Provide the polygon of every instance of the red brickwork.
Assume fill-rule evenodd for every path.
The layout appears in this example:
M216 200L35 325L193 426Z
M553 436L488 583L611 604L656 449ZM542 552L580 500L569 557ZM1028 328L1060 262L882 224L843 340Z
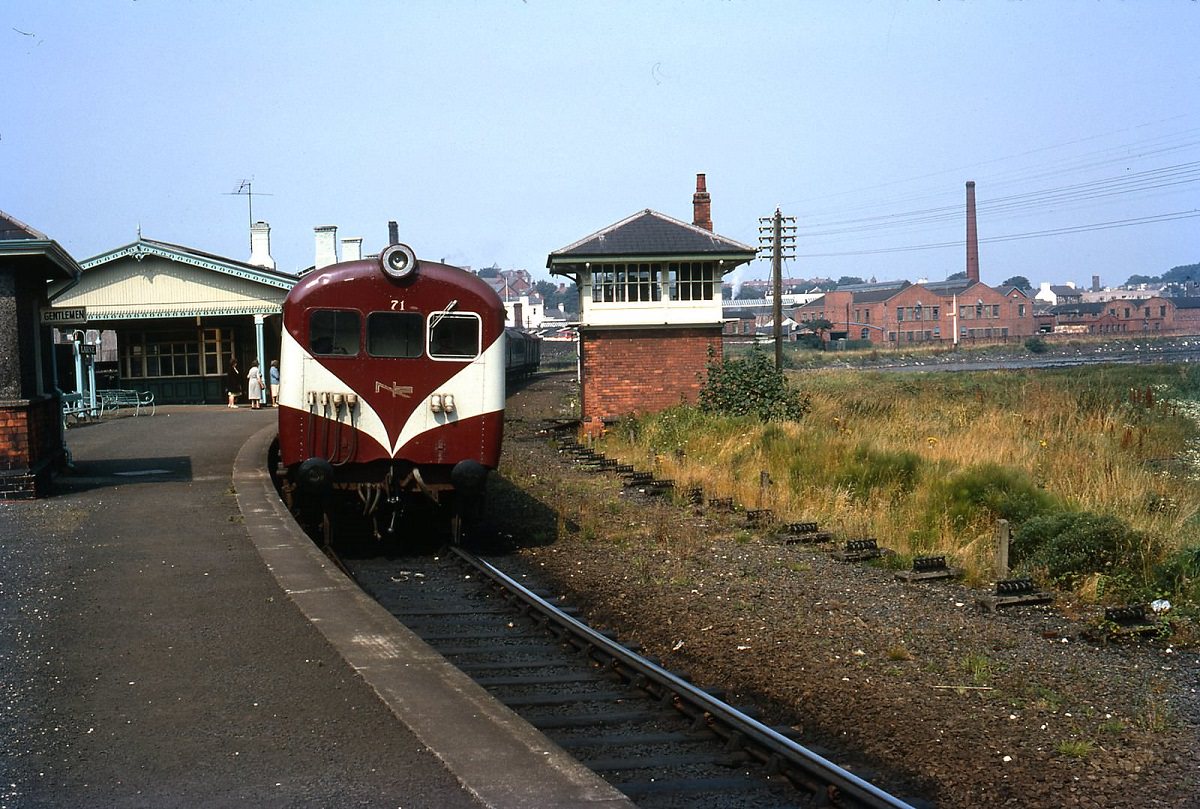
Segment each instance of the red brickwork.
M665 329L580 330L580 348L582 375L582 394L581 411L585 427L592 432L599 431L603 422L633 413L656 412L686 402L695 402L704 379L705 369L710 357L719 360L722 356L721 328L715 325L711 327Z
M51 472L59 467L64 459L62 444L60 406L56 398L42 397L37 399L0 402L0 500L27 499L48 495Z

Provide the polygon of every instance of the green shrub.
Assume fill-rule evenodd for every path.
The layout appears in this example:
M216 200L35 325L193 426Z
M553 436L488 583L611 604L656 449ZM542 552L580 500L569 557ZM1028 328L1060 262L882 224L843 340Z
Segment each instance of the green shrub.
M811 408L809 396L790 387L781 371L775 368L773 361L761 350L750 351L743 359L725 359L719 362L712 360L707 364L707 379L699 394L699 406L702 411L731 416L756 416L762 420L800 420Z
M981 518L1002 518L1018 524L1056 507L1056 498L1037 486L1033 479L1022 471L994 464L983 464L964 469L940 481L931 488L932 506L946 516L955 528L962 529Z
M1048 345L1044 339L1036 335L1034 335L1027 338L1024 342L1025 348L1032 353L1037 354L1045 353L1048 349Z
M1123 596L1135 594L1143 584L1148 561L1155 552L1156 543L1148 535L1133 528L1118 517L1085 511L1081 512L1065 512L1035 517L1020 526L1013 539L1011 552L1014 563L1044 568L1054 582L1068 587L1077 585L1087 576L1100 573L1112 595Z
M1191 602L1200 602L1200 545L1180 549L1163 560L1153 570L1156 593L1167 594Z

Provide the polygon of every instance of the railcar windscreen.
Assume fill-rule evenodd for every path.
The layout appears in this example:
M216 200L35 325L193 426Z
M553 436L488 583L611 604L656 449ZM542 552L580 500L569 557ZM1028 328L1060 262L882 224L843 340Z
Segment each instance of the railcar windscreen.
M361 317L359 311L353 310L320 309L313 310L310 317L309 344L314 355L325 355L352 356L359 354L361 323Z
M407 358L418 358L424 355L424 318L418 312L371 312L367 319L367 350L370 355L376 357Z
M438 312L431 315L429 323L429 354L434 359L471 359L478 356L480 352L481 321L478 315L467 313Z

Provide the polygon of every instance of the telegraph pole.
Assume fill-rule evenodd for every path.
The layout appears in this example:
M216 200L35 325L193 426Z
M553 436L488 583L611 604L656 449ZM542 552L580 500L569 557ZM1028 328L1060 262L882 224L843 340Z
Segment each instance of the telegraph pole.
M760 225L760 234L769 232L769 236L759 235L759 251L763 250L769 242L772 261L772 282L774 293L773 306L775 357L776 369L782 371L783 366L782 355L782 262L784 258L795 259L795 217L784 217L777 206L773 216L759 219ZM785 226L784 222L792 223Z

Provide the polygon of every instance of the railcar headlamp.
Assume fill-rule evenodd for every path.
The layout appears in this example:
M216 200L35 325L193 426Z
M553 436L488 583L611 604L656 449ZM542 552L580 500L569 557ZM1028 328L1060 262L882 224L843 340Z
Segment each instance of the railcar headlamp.
M410 276L416 271L417 259L412 248L404 244L393 244L384 250L380 257L382 268L386 275L396 280L401 280Z

